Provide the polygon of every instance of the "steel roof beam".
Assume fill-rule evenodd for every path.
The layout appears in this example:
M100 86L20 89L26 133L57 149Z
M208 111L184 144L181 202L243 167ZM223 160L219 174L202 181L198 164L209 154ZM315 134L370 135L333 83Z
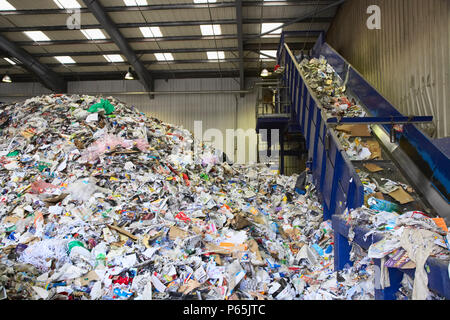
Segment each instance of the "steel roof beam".
M120 54L121 52L117 50L108 50L106 51L100 51L60 52L54 52L36 53L32 55L35 57L45 57L64 56L69 55L73 57L80 56L100 56L106 54ZM135 54L139 55L161 53L194 53L205 52L215 50L215 48L172 48L174 49L166 48L168 49L156 50L158 49L148 50L135 50ZM278 43L273 43L263 43L260 48L258 44L248 44L244 45L244 51L258 51L259 49L264 50L278 50ZM290 48L294 50L302 49L304 43L289 42ZM219 50L227 52L234 51L238 51L238 47L219 47ZM307 50L311 49L314 43L310 42L307 46Z
M124 38L128 43L132 42L136 42L140 43L145 42L177 41L185 41L208 40L214 40L214 36L188 35L190 36L174 36L154 38L145 38L141 37L137 38ZM62 40L40 41L39 45L43 46L52 45L93 44L106 44L115 43L114 39L88 40L90 39L73 39L69 40ZM309 39L310 41L315 42L317 38L323 30L314 30L310 31L303 31L304 37ZM238 39L238 34L227 34L223 35L215 35L216 40L233 40ZM37 44L33 41L19 41L15 44L22 46L31 46ZM256 35L255 34L251 35L243 36L244 42L246 38L247 39L254 39ZM277 38L273 38L278 44L279 39ZM267 37L265 40L269 41L272 39ZM286 38L291 37L287 35Z
M29 71L36 75L42 84L49 89L57 93L63 93L67 92L67 84L58 74L54 72L47 66L41 63L27 52L0 34L0 49L11 56L17 59L23 64L20 66L25 68ZM10 64L7 69L11 68Z
M247 39L248 40L260 38L273 32L286 27L295 23L301 22L302 21L306 19L309 19L313 17L318 14L323 12L340 5L346 1L347 0L338 0L322 8L318 9L314 9L307 13L297 18L293 19L289 22L284 23L280 26L273 29L267 31L256 36L252 36Z
M138 6L113 6L105 7L104 12L119 12L142 11L171 10L202 9L207 9L209 4L209 8L231 8L235 6L234 2L222 2L218 3L198 4L191 3L169 4ZM32 15L55 14L71 14L72 12L67 9L26 9L20 10L2 11L1 15ZM331 4L334 1L328 1L322 0L316 1L313 0L309 1L275 1L270 3L271 6L309 6L318 4L322 6ZM266 5L267 7L267 2L261 1L243 1L243 7L258 7ZM90 13L89 8L80 8L80 13Z
M236 18L238 42L239 61L240 79L239 81L240 85L240 91L245 90L245 86L244 65L244 58L243 35L243 29L242 6L242 2L241 0L237 0L235 1L236 13ZM245 96L241 93L241 97Z
M184 64L203 64L207 63L211 64L218 63L218 60L214 59L190 59L186 60L162 61L154 61L156 60L148 61L141 61L145 66L156 65L164 65L171 64L169 65ZM94 67L117 66L127 66L131 65L127 62L123 62L111 63L106 61L104 62L87 62L83 63L67 64L66 67ZM220 60L220 63L238 63L242 60L239 58L227 58ZM47 67L52 68L62 67L64 65L60 63L51 63L49 64L45 64ZM257 58L244 58L243 62L257 62L260 60ZM3 64L5 65L0 65L0 69L10 69L11 65Z
M120 32L115 24L109 16L105 11L102 5L96 0L83 0L84 4L87 6L109 35L114 42L119 48L128 61L133 67L134 70L138 76L140 81L144 86L146 90L150 92L154 90L154 82L152 77L149 71L145 67L139 59L136 54L132 49L127 40Z
M127 23L117 23L116 26L120 29L147 27L168 27L197 26L205 24L214 24L229 25L236 24L236 20L232 19L225 19L221 20L215 20L211 22L210 20L204 21L200 20L196 21L175 21L155 22L143 23L139 22ZM64 31L71 30L65 25L57 25L53 26L35 26L13 27L0 27L0 32L13 32L36 31ZM280 18L282 19L270 18L266 18L262 20L256 19L245 19L241 22L244 24L275 23L285 23L290 21L292 19ZM314 23L332 23L332 17L319 17L314 19ZM83 25L83 29L97 29L103 27L99 24L93 24L89 25ZM306 23L311 22L312 18L301 21Z
M213 69L204 71L183 69L182 70L160 71L152 73L153 79L174 79L197 78L220 78L219 69ZM83 78L83 81L106 80L123 80L123 72L81 72L79 73L62 73L61 76L63 76L66 81L79 81ZM35 81L29 74L18 74L14 76L15 82L28 82ZM239 77L239 69L232 69L230 70L222 70L222 77L235 78ZM260 72L256 69L245 69L245 77L258 77Z

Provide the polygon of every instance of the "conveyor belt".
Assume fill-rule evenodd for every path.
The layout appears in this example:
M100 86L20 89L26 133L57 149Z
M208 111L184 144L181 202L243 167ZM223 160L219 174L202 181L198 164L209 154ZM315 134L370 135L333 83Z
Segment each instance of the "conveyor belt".
M325 42L322 49L316 46L317 55L323 54L336 71L336 76L341 79L345 77L349 77L346 94L364 108L369 116L362 118L344 118L344 121L361 121L367 124L374 122L371 126L373 138L377 140L383 149L383 159L389 162L390 170L380 174L392 180L398 177L398 181L412 186L415 191L412 195L416 199L413 203L402 207L402 212L411 209L421 210L433 216L441 216L450 224L450 206L448 200L448 182L450 174L450 161L441 151L412 124L404 124L409 120L416 122L429 121L432 117L404 117L380 95L341 57L330 47ZM345 179L360 179L354 172L358 165L350 160L343 147L339 142L333 125L327 123L334 119L327 116L314 92L305 81L305 76L289 48L285 43L284 56L286 67L285 81L290 89L291 99L310 151L311 168L317 185L323 196L325 216L327 218L334 214L342 213L342 202L345 201L348 208L353 208L364 204L364 196L361 182L356 181L352 187ZM390 130L395 121L402 121L404 132L394 134L398 142L391 142ZM392 123L387 122L392 119Z
M389 157L401 173L414 188L417 192L416 197L427 206L426 212L434 216L441 216L450 224L450 204L449 200L450 182L450 158L413 124L404 125L404 132L397 135L397 142L391 144L389 133L393 125L385 124L370 125L375 136L386 151ZM403 116L385 99L344 59L327 43L319 41L314 50L314 56L323 55L336 71L341 78L348 78L347 88L349 93L360 103L372 117L396 117Z

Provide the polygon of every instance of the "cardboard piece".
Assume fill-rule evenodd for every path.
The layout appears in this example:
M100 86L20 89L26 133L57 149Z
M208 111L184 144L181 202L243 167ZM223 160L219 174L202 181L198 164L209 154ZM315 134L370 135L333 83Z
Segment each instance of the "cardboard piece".
M179 288L179 292L184 294L188 294L193 290L199 287L201 284L197 281L193 279L190 279L187 284L185 284Z
M377 192L373 194L374 197L381 200L385 200L383 194L381 192Z
M252 240L247 241L246 243L248 246L250 251L255 254L257 262L259 262L264 263L264 262L262 258L261 254L258 248L258 245L256 241L252 239Z
M240 213L237 213L231 221L231 225L233 229L238 230L240 230L250 225L250 223L247 219L244 214Z
M399 187L399 188L389 194L389 195L401 204L406 204L414 201L414 197L413 199L402 187Z
M188 236L188 232L180 228L173 226L172 226L169 231L169 238L170 240L174 240L178 238L184 239L185 238Z
M363 165L365 166L364 167L370 171L370 172L374 173L379 172L384 170L384 169L375 164L371 163L367 163Z
M97 274L95 270L93 270L78 279L80 282L81 286L87 286L89 285L91 281L99 281L100 279Z
M353 125L343 124L345 125L340 125L336 127L336 130L344 132L354 137L371 137L371 133L368 125Z
M138 238L129 232L119 227L111 225L107 225L107 227L116 231L126 236L135 241L138 239Z
M221 254L225 255L229 255L232 253L230 249L227 249L216 245L212 243L205 242L205 248L207 252Z
M20 220L22 220L18 217L14 216L8 216L2 221L6 224L7 223L11 223L15 224Z
M65 193L62 194L58 196L53 197L45 199L43 201L48 203L55 204L64 200L69 194Z
M378 159L382 159L381 147L380 146L378 142L374 140L369 140L361 144L364 145L370 150L371 154L370 160Z

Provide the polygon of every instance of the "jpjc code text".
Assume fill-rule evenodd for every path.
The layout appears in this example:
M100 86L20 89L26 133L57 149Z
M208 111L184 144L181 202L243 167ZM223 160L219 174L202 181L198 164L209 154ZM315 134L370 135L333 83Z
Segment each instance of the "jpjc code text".
M201 307L195 306L191 304L188 308L188 306L184 307L183 314L186 315L208 315L212 318L214 318L216 314L221 313L227 313L227 315L238 315L245 316L249 317L253 315L265 315L265 305L228 305L227 308L223 308L219 309L219 307Z

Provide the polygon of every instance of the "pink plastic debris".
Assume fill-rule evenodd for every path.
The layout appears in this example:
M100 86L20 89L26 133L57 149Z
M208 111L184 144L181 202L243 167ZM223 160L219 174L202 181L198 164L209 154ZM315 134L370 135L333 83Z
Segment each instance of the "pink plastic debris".
M43 193L48 189L55 189L58 187L54 185L46 182L42 180L38 180L40 181L36 181L31 184L31 189L30 193L35 194L39 194Z

